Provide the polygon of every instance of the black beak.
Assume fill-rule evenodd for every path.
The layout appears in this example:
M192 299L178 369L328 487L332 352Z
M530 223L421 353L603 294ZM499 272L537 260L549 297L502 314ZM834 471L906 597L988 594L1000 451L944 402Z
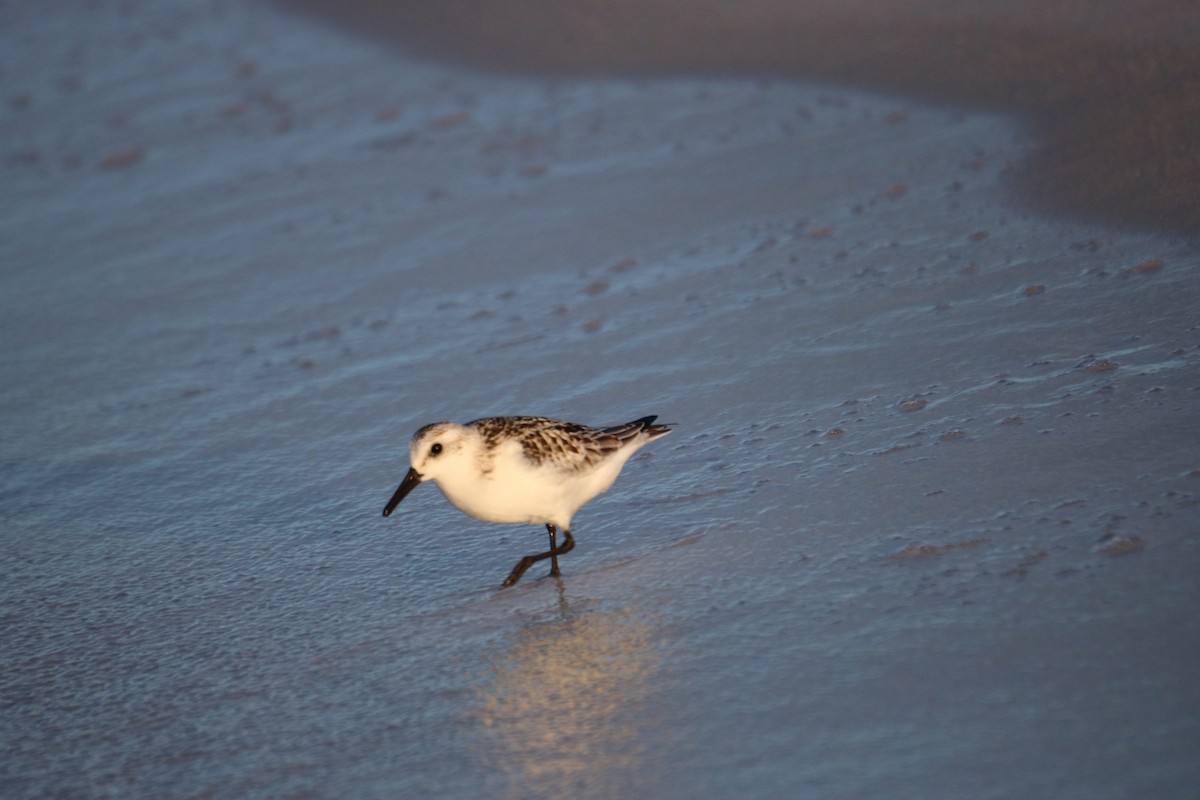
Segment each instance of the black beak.
M383 516L389 516L406 495L422 482L422 477L414 468L410 468L402 482L386 505L383 511Z

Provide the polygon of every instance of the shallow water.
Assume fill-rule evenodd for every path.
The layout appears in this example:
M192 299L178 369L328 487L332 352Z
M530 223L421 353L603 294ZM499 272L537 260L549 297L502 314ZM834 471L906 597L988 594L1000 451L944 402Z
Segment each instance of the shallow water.
M939 796L1190 797L1197 780L1196 498L1200 490L1196 242L1044 218L1015 205L1006 178L1029 155L1030 135L1012 120L808 84L710 79L568 81L496 77L429 64L257 4L182 2L37 15L7 7L1 58L7 90L0 289L3 563L0 680L5 706L0 784L6 797L548 796L613 797ZM561 582L533 570L514 590L495 589L517 558L542 546L544 531L470 521L426 486L386 520L379 513L406 468L406 439L424 422L529 412L608 424L655 412L678 429L634 458L611 492L580 511Z

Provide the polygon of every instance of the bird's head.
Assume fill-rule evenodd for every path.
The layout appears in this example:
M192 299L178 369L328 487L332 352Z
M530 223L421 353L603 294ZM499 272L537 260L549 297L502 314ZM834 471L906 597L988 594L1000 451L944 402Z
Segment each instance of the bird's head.
M438 422L423 427L415 433L409 445L410 469L394 494L385 507L383 514L387 517L412 489L425 480L434 480L462 468L469 454L470 432L466 427L450 422Z

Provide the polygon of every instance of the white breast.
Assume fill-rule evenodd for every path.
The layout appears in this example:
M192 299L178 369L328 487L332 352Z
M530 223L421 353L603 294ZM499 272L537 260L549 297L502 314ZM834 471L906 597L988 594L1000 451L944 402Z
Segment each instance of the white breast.
M480 520L503 523L553 524L561 529L569 530L574 513L584 504L610 487L636 446L615 453L588 473L568 472L549 462L537 467L524 457L518 444L514 442L498 449L490 463L481 468L477 464L434 478L440 489L450 502L462 511Z

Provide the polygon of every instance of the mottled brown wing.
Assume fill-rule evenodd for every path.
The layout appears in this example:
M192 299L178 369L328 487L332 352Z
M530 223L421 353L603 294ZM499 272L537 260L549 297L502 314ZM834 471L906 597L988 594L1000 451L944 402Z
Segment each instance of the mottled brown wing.
M666 426L652 424L655 418L651 416L632 422L608 428L598 428L542 417L498 417L481 419L467 424L478 428L488 448L495 447L501 440L511 438L519 442L526 458L535 465L552 464L565 471L579 473L593 469L607 456L644 431L654 436L665 434L671 429Z
M545 420L543 424L525 428L520 439L523 452L530 461L539 465L549 463L567 472L579 473L588 471L596 466L607 455L619 447L621 442L613 437L603 435L600 430L577 424L554 420Z

